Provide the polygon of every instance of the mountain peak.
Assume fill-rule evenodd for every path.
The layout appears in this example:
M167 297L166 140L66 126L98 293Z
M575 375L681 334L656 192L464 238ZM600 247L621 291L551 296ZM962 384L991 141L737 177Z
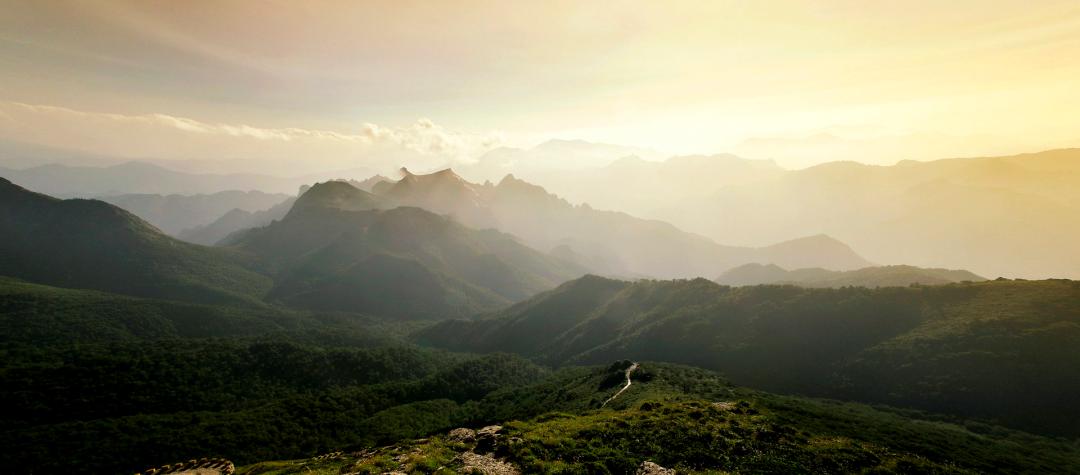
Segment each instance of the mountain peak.
M345 181L339 180L332 180L324 182L317 183L304 192L296 201L286 217L291 216L299 210L314 208L330 208L351 211L374 209L379 207L379 201L377 197Z
M758 249L761 261L776 263L781 267L792 268L824 267L833 270L851 270L874 265L858 254L845 243L825 234L817 234L794 239ZM824 260L828 264L822 264L819 260Z

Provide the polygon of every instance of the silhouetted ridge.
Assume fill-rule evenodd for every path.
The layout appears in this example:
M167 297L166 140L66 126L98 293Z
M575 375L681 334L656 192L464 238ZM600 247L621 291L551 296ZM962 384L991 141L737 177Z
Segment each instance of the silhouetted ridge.
M491 230L475 230L462 225L450 218L416 207L403 206L387 210L368 209L350 210L336 205L361 195L367 203L369 197L346 183L324 183L312 188L302 197L286 219L245 233L232 241L233 246L258 256L267 273L275 276L275 285L268 298L296 306L321 310L348 311L407 318L442 318L467 315L500 307L525 298L581 275L585 271L570 263L535 251L517 242L513 237Z
M314 208L328 208L349 211L365 210L379 208L383 200L373 194L360 189L344 181L333 180L316 184L302 194L295 202L287 217L295 213Z
M628 277L682 278L712 276L729 268L750 262L769 262L798 267L817 266L840 269L858 268L871 264L845 245L825 236L796 240L762 248L724 246L698 235L682 231L662 221L640 219L621 212L596 210L586 204L574 205L541 187L507 173L496 185L469 183L449 169L425 175L403 172L404 178L394 184L375 188L375 193L396 205L417 206L439 214L448 215L467 226L475 228L494 228L516 236L533 248L550 252L579 263L593 272ZM700 160L733 160L725 157L714 158L705 157Z

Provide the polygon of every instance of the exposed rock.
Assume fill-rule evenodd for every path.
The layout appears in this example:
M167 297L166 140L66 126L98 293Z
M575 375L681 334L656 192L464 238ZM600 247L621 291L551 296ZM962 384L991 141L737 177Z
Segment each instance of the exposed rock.
M235 472L234 464L230 461L225 459L211 458L204 458L196 460L191 460L183 462L149 469L141 473L149 475L231 475Z
M497 436L502 430L502 425L492 425L490 426L486 426L476 431L477 437L492 436Z
M487 453L494 450L498 439L500 436L499 432L502 430L502 426L496 425L492 425L479 429L476 433L476 440L477 444L475 450L480 453Z
M475 441L477 437L477 432L474 430L466 428L456 428L449 432L447 437L451 442L470 443Z
M465 452L458 457L463 463L462 473L470 473L475 471L479 471L485 475L521 475L520 471L512 465L506 462L496 459L490 455L480 455L470 452Z
M665 468L651 461L643 461L637 470L636 475L676 475L676 470Z

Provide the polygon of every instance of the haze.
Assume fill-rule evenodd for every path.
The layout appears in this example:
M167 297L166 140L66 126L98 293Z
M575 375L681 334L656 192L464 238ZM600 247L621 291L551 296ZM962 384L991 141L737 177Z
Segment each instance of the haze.
M509 2L290 2L40 1L11 3L0 11L0 163L17 185L63 197L104 197L171 233L213 244L234 227L197 231L234 208L246 213L265 211L305 187L332 178L363 180L379 174L397 181L402 166L421 174L449 168L479 190L487 179L497 184L509 174L578 205L662 221L721 245L757 248L822 234L843 243L869 263L964 269L988 277L1079 277L1080 251L1071 241L1080 233L1080 153L1080 87L1080 7L1074 2L907 2L902 5L856 2L624 2L597 4L550 2L528 8ZM268 195L233 195L181 216L162 211L164 200L125 194L189 194L257 191ZM525 229L487 220L465 223L508 230L546 253L570 238L587 239L568 217L556 234L540 239ZM633 276L714 277L725 268L660 268L658 274L622 268ZM135 168L103 169L132 160L197 177ZM941 159L953 157L1005 157L1027 152L1034 158ZM92 168L58 170L44 165Z
M1080 6L1068 1L915 2L893 5L859 2L624 2L584 5L579 2L551 2L525 9L508 2L291 2L43 1L9 3L0 13L0 76L3 138L127 158L301 160L318 167L349 168L376 161L386 152L367 143L383 141L447 161L467 161L498 145L531 146L551 138L578 139L650 148L673 154L732 152L797 168L837 159L889 165L897 160L1007 154L1077 145L1080 63ZM294 174L296 167L251 165L250 169Z

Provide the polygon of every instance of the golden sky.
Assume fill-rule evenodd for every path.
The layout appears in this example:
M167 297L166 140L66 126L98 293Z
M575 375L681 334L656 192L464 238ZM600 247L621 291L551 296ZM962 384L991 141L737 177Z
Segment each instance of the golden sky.
M673 153L733 152L797 167L837 158L889 164L899 159L1020 152L1080 144L1080 2L1072 1L542 1L86 1L9 0L0 11L0 138L133 156L172 156L191 133L218 133L221 138L190 154L219 152L224 156L298 153L252 140L288 142L275 132L290 131L329 160L363 161L350 150L318 142L370 135L370 127L406 135L429 124L439 129L435 144L469 156L496 144L529 145L550 138L571 138L646 147ZM99 126L113 120L162 130L126 151L125 126Z

